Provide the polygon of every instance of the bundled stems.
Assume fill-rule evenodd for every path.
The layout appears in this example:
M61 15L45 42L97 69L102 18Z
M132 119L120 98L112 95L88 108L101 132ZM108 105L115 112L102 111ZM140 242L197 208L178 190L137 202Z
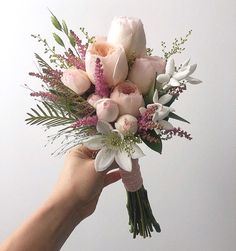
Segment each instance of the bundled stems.
M127 208L129 216L129 218L130 232L133 233L133 238L136 238L137 235L141 235L143 238L150 237L151 237L151 232L155 231L157 232L161 232L160 226L153 215L151 207L149 202L147 192L143 185L139 190L135 192L131 192L127 191Z

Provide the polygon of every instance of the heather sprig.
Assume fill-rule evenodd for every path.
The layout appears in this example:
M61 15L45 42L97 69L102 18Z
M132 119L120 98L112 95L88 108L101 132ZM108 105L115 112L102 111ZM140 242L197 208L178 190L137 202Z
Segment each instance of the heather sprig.
M162 139L165 140L171 139L173 136L177 136L182 138L183 137L189 140L192 140L191 134L190 134L187 132L183 130L179 127L178 128L174 128L170 130L162 130Z

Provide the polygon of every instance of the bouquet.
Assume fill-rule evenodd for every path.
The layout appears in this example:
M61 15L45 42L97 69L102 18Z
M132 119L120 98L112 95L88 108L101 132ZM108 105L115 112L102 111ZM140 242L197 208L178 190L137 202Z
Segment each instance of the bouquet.
M189 59L177 66L173 56L184 51L183 45L187 41L191 31L184 37L175 40L168 52L166 42L161 42L163 56L152 56L153 50L146 47L146 39L143 24L139 18L117 17L112 21L107 37L90 36L84 28L80 28L80 36L68 27L64 20L60 21L52 12L51 21L56 30L53 34L56 44L60 47L60 51L54 46L50 46L47 40L38 35L31 35L43 45L46 59L35 53L39 67L37 72L31 72L30 75L40 79L42 83L41 90L36 91L27 86L31 91L31 96L35 98L38 103L36 108L32 108L28 115L26 122L31 125L44 125L47 129L55 128L54 133L48 137L51 142L61 138L60 146L54 153L60 154L65 152L70 148L81 144L94 151L95 167L97 173L106 170L115 161L119 166L121 175L127 194L127 207L129 218L130 231L134 238L138 235L150 238L153 231L160 232L160 227L153 214L143 182L138 161L144 154L140 147L142 142L158 153L162 153L162 142L170 139L174 136L179 136L191 140L191 135L179 127L173 126L172 121L177 120L190 123L175 113L172 105L186 89L188 84L198 84L202 82L192 76L198 65L191 64Z

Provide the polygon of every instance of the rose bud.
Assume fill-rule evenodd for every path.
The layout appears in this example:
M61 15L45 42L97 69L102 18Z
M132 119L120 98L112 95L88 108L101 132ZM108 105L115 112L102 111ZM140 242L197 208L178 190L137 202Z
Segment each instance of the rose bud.
M127 57L129 58L135 55L135 57L140 57L146 55L146 39L144 30L143 25L140 19L136 18L126 17L115 17L112 22L110 28L107 39L108 42L114 44L120 44L124 47Z
M119 110L118 105L112 100L107 98L105 99L101 99L96 102L95 107L96 105L96 110L97 116L99 120L103 120L109 122L113 122L117 119L119 112Z
M118 105L119 107L120 115L128 114L132 115L136 117L139 115L139 108L143 106L144 106L144 102L143 98L138 89L136 85L129 81L124 81L116 86L110 96L111 99L115 101Z
M103 71L104 80L109 86L113 86L120 82L125 80L127 76L128 72L128 65L124 49L121 45L115 46L110 44L104 41L99 41L89 45L85 57L86 71L92 83L95 84L95 77L96 61L98 57L102 65Z
M102 97L98 95L94 94L92 94L87 98L87 102L94 107L95 107L96 102L101 99L102 99Z
M166 66L165 60L159 57L155 56L148 56L141 58L137 58L132 66L128 76L128 80L132 81L135 85L136 84L140 92L144 95L146 95L152 86L155 80L156 76L160 74L165 72L165 64Z
M69 68L71 69L68 69L63 72L63 76L61 78L62 83L68 87L72 90L79 95L81 95L85 93L89 88L91 84L91 83L86 72L82 70L74 68Z
M136 133L138 128L137 121L137 120L134 116L127 114L125 114L118 118L117 122L115 124L115 128L120 132L123 134L132 133Z

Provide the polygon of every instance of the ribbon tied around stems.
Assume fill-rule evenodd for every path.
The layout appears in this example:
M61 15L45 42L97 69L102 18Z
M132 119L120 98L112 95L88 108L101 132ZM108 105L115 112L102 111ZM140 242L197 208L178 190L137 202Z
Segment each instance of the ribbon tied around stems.
M132 171L130 172L128 172L122 169L120 169L120 173L122 180L123 183L125 187L128 192L135 192L139 190L142 186L143 184L143 180L141 175L140 168L138 161L138 159L134 159L133 161L132 159Z

